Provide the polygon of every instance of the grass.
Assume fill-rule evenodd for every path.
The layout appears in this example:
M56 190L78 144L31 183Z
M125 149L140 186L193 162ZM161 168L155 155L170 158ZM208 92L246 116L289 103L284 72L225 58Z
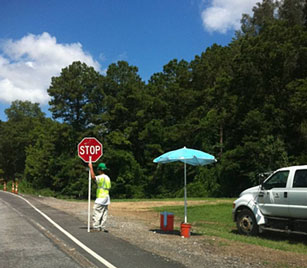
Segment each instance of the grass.
M178 201L184 203L183 198L179 197L177 198L150 198L152 199L145 198L147 199L143 198L121 199L116 199L112 198L112 201L115 202L142 202L161 201L161 202L168 201ZM219 199L213 198L207 197L209 198L188 198L189 201L193 200L198 201L205 201L203 200L215 202L217 200L224 200L227 202L229 199L231 203L233 199L227 198Z
M187 212L188 222L192 224L192 232L197 234L223 238L227 245L227 241L236 241L244 243L256 245L269 248L292 252L302 253L307 254L307 236L301 235L302 236L275 232L266 232L256 237L244 236L237 233L236 225L232 220L232 203L228 201L223 203L188 206ZM153 210L161 212L164 211L173 212L175 216L176 221L182 222L184 218L184 206L166 206L164 207L153 208ZM216 199L218 202L220 199Z

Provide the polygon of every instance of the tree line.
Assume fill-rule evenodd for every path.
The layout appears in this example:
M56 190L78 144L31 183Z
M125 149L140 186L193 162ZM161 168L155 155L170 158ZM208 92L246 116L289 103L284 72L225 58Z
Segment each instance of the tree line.
M200 167L187 166L188 192L189 197L218 196L235 196L244 189L258 183L257 174L287 165L307 164L307 6L304 0L285 0L280 2L265 0L254 7L252 16L244 14L241 21L241 28L227 46L213 45L189 62L175 59L166 64L161 72L153 74L148 82L142 81L137 68L124 61L120 61L109 66L104 76L82 62L74 62L62 70L60 75L52 78L49 89L51 120L40 109L39 104L26 101L15 101L5 111L8 120L0 123L0 175L7 180L18 178L35 189L49 189L56 195L66 195L84 199L87 195L87 165L77 157L77 145L85 136L95 136L103 145L104 154L101 160L107 164L112 182L112 196L117 198L172 197L183 195L183 164L155 165L152 160L161 154L184 146L205 151L215 156L218 161L215 165Z

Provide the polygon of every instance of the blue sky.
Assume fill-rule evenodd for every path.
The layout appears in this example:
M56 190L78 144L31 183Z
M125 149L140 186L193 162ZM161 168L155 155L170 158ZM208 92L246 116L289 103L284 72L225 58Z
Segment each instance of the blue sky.
M123 59L130 64L138 67L140 76L146 83L152 74L163 71L163 66L173 59L183 59L189 61L215 43L225 46L229 43L234 35L234 31L240 27L240 19L243 12L250 13L257 0L124 0L40 0L0 0L0 120L6 121L4 110L9 107L12 101L19 99L40 103L42 110L48 114L48 105L49 97L47 92L52 76L58 76L63 68L78 60L84 62L104 74L110 64Z

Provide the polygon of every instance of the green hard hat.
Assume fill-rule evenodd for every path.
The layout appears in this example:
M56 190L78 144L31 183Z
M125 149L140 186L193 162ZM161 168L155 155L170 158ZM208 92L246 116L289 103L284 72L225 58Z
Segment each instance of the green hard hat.
M104 163L100 163L97 168L97 170L107 170L106 164Z

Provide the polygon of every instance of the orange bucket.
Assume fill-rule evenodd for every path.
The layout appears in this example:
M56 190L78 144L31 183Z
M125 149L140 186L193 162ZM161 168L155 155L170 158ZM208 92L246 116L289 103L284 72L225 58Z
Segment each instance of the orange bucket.
M185 223L181 223L181 236L187 238L189 238L191 234L191 224Z

